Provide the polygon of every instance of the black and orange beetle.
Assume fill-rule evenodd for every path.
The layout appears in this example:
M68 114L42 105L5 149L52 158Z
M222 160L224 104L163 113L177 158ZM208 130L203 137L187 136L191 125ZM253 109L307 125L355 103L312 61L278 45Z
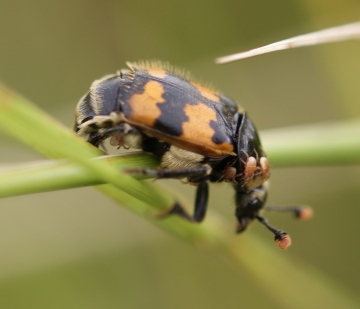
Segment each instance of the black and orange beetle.
M271 227L259 213L264 207L267 197L267 180L269 176L269 163L254 125L246 113L234 101L223 95L200 85L187 79L184 74L176 73L166 66L156 63L128 64L129 69L124 69L113 75L109 75L93 82L88 93L78 103L74 130L92 144L98 146L109 136L111 145L129 147L152 153L160 159L160 167L155 170L132 170L131 173L150 173L159 178L187 178L188 182L197 186L193 220L199 222L203 220L206 212L208 197L208 182L217 182L226 181L232 183L236 193L236 209L235 214L238 220L237 232L243 232L254 219L258 220L274 233L276 241L281 248L290 246L290 238L286 233ZM176 212L180 208L176 204L172 212Z

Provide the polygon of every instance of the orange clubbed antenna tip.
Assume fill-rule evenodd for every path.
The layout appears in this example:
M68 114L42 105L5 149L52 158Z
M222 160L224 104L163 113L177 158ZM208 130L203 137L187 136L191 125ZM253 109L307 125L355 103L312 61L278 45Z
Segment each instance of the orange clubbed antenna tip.
M302 207L298 207L294 212L295 212L295 217L298 219L303 220L307 220L313 217L313 209L309 206L300 206Z
M285 250L291 245L291 239L289 235L286 233L284 232L280 234L275 236L275 241L279 248Z
M284 250L288 248L291 244L291 239L289 235L287 233L280 230L270 225L266 219L260 216L257 216L256 219L261 223L269 230L275 235L275 241L279 248L283 249Z

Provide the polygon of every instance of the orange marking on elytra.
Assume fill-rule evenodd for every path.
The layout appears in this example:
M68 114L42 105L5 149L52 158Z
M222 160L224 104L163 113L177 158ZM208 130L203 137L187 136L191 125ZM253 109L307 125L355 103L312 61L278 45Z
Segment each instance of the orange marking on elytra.
M164 92L163 86L159 82L153 81L149 81L144 87L144 92L140 94L135 94L130 97L129 101L129 105L131 108L131 113L128 118L132 121L136 123L140 123L146 126L152 127L157 119L161 115L161 111L156 104L165 102L165 100L162 96Z
M193 82L191 82L192 85L198 89L202 96L209 100L217 102L219 102L219 98L217 94L213 91L198 84Z
M203 145L204 147L209 149L209 152L213 151L217 155L222 154L229 153L233 151L233 145L227 143L217 144L212 141L212 137L214 134L214 129L210 127L210 120L216 121L216 115L215 111L206 105L200 103L196 105L187 104L184 108L184 112L188 117L190 119L182 124L183 134L179 137L185 140L197 141Z

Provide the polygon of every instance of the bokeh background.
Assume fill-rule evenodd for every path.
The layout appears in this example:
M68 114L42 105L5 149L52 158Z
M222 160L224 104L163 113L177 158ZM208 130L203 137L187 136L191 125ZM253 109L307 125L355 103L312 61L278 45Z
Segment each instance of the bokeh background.
M164 1L84 0L16 1L0 0L0 79L30 99L55 118L70 127L77 101L88 89L93 80L124 67L126 61L161 59L189 70L200 80L210 83L244 106L260 130L321 122L360 118L360 42L353 41L276 53L222 66L214 64L214 58L328 27L359 20L360 4L357 0L325 1L295 0L291 1L201 0ZM124 210L90 187L64 191L9 198L0 200L0 308L279 308L279 304L267 295L261 294L248 272L217 256L194 249ZM281 205L304 203L312 205L316 213L312 221L297 222L284 215L267 214L272 223L291 233L294 245L284 255L295 264L300 260L336 282L352 295L359 291L360 267L359 221L360 213L360 168L355 166L276 169L272 171L270 203ZM39 155L1 132L0 163L7 164L44 159ZM233 192L225 185L212 187L210 207L227 216L233 226ZM193 188L174 181L165 184L191 203L194 195ZM248 232L272 241L268 232L257 223Z

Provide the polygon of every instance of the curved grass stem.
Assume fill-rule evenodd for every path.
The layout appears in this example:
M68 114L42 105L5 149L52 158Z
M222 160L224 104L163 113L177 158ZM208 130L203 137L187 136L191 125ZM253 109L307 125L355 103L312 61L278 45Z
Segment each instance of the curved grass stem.
M34 166L19 167L2 170L0 180L0 197L88 185L96 185L99 190L118 203L169 233L193 245L208 248L235 261L244 266L252 275L262 293L267 293L277 301L281 300L280 308L307 308L324 306L325 302L334 308L334 304L345 308L359 308L356 298L324 275L319 275L308 266L298 260L294 266L274 245L272 249L250 234L234 237L229 223L211 210L204 225L191 224L177 216L172 216L162 220L157 219L153 214L170 207L174 200L172 196L150 184L140 181L121 172L121 165L143 164L149 167L156 166L154 159L144 154L112 159L111 163L107 158L95 159L101 152L82 141L71 132L25 99L3 86L0 86L0 126L12 135L50 159L61 160ZM359 163L359 134L360 122L348 125L341 124L332 131L327 127L323 129L323 134L338 134L344 138L341 142L335 143L334 138L312 135L303 128L298 131L298 137L294 138L296 132L275 132L265 133L263 140L273 166L288 166L293 165ZM269 260L277 269L268 267ZM295 287L292 278L299 278ZM287 142L277 144L273 141L283 140ZM289 133L289 140L284 138ZM119 169L113 168L116 163ZM290 147L291 139L294 143Z

